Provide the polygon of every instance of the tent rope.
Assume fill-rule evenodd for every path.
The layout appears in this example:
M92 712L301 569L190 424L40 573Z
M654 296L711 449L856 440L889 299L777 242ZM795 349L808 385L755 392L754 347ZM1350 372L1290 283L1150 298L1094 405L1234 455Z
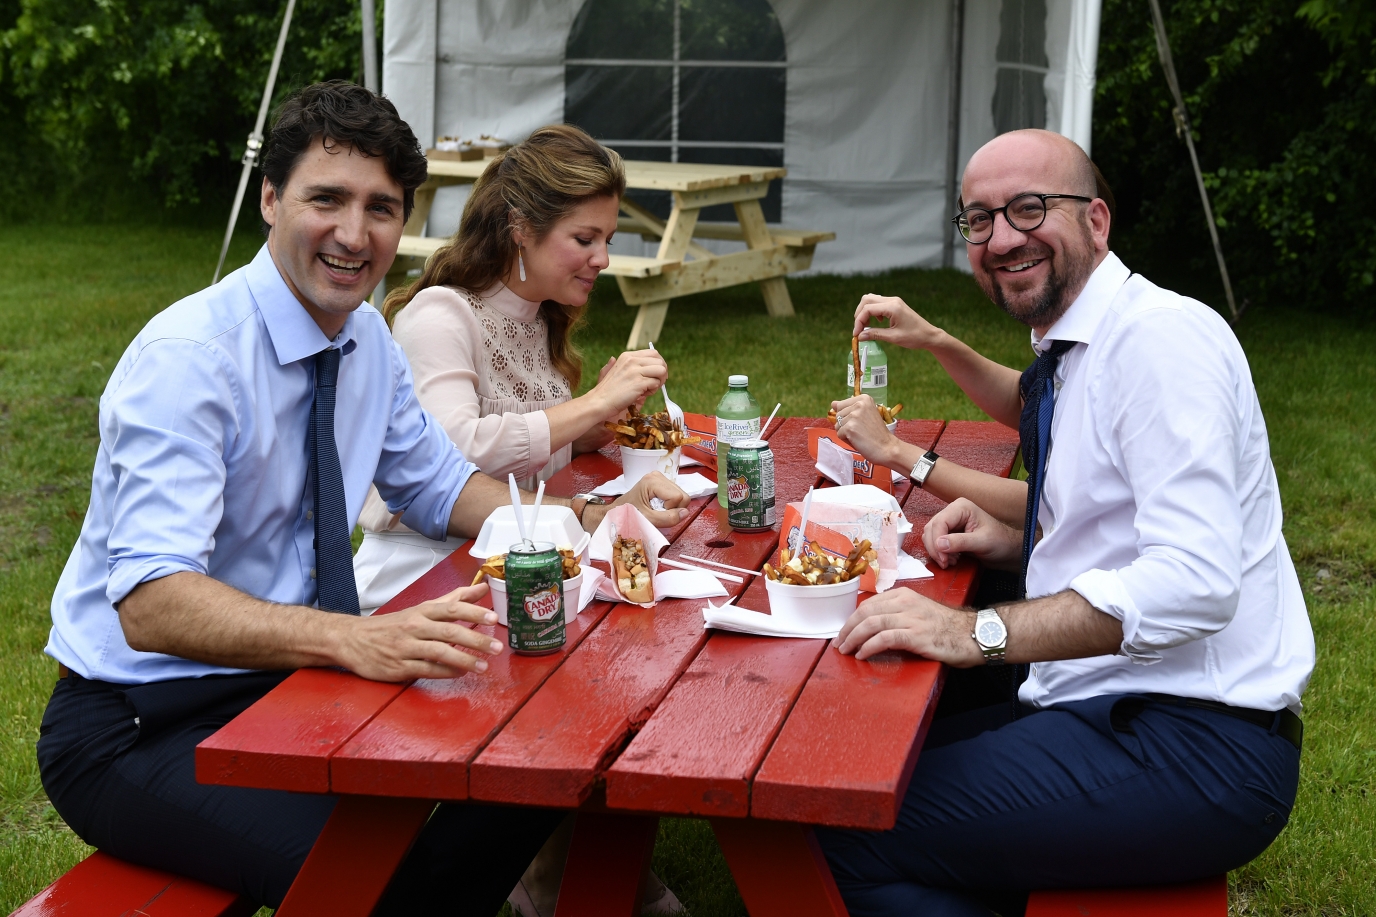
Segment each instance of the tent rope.
M1233 325L1240 319L1241 313L1236 304L1209 197L1205 186L1192 135L1192 127L1179 85L1164 21L1158 0L1150 0L1157 51L1170 89L1175 101L1174 116L1177 135L1183 138L1187 145L1220 273Z
M263 139L263 130L270 104L296 0L288 0L272 61L253 132L249 135L245 152L241 160L243 166L217 265L212 282L212 286L218 282L237 221L251 171L255 164Z

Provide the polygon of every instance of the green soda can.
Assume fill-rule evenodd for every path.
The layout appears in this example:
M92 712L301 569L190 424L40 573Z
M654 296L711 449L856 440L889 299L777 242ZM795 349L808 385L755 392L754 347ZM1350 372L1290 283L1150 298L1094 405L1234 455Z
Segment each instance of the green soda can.
M505 569L508 609L508 643L514 653L529 655L540 655L555 652L564 646L566 639L563 594L563 565L561 556L552 544L524 542L510 547L506 560Z
M728 520L731 528L740 531L762 531L770 529L775 523L775 501L774 456L766 440L752 439L733 442L727 456L727 480Z

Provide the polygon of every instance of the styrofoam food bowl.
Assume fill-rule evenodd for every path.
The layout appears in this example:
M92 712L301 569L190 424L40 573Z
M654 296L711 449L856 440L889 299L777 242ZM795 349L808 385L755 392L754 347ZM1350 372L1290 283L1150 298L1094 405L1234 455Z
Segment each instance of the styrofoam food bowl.
M533 541L550 543L559 546L571 546L581 562L586 559L585 555L591 535L584 530L570 507L559 505L542 505L535 532L531 533ZM508 505L496 508L484 522L469 552L471 556L482 559L509 551L511 546L520 542L520 536L512 506ZM529 522L532 507L524 504L525 521Z
M564 616L566 625L573 622L578 613L582 585L584 576L581 566L578 575L563 581ZM488 575L486 579L490 588L493 610L497 613L500 625L508 626L508 597L504 580Z
M670 450L661 449L649 450L621 446L621 451L624 483L628 490L636 485L641 478L652 471L658 471L671 481L676 479L681 458L681 448Z
M818 631L828 628L840 629L857 607L860 578L856 577L841 583L803 586L778 582L766 577L766 588L772 615L801 630Z
M898 422L896 420L886 424L887 430L891 433L895 433Z

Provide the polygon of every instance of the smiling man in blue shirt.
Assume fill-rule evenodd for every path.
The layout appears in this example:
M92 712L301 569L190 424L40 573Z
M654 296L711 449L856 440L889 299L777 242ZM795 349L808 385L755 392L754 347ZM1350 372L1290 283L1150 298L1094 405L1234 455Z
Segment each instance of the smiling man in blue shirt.
M44 784L55 807L83 840L122 858L180 872L277 907L333 808L334 798L200 785L194 779L194 747L300 666L334 665L387 682L483 671L502 645L468 626L496 621L492 612L472 604L486 589L479 585L388 616L359 617L347 539L372 483L409 527L435 538L473 535L493 508L510 501L508 487L477 472L415 399L409 367L380 315L362 301L389 269L427 163L415 137L388 101L349 83L310 86L283 104L265 152L261 207L269 238L251 264L156 316L127 349L102 395L90 509L53 597L49 652L62 674L43 720L38 756ZM426 825L377 913L493 913L563 813L441 805ZM688 498L657 475L626 496L659 526L676 523ZM583 524L592 529L607 508L587 506Z

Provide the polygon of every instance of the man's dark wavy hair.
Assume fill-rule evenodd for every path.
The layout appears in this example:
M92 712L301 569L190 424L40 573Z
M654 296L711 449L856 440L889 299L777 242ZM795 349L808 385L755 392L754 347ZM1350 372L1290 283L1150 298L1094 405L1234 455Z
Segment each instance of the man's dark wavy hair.
M415 189L427 179L427 160L419 142L392 102L360 85L340 80L312 84L291 95L278 108L260 160L262 172L280 195L300 158L318 138L322 138L327 151L340 147L371 157L376 156L384 159L388 173L404 190L404 219L409 219L414 203Z

